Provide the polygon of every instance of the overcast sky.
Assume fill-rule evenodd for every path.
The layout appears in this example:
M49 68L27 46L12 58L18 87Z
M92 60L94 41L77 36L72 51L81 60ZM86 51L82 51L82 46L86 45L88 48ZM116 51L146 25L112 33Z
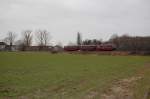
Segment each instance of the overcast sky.
M123 35L121 34L127 33L131 35L138 35L143 36L150 35L150 0L0 0L0 38L4 37L8 31L13 31L19 34L20 35L22 30L30 29L31 30L45 29L49 31L50 32L52 37L52 41L55 41L56 43L61 42L65 43L65 44L70 41L74 42L76 40L76 36L77 32L81 32L83 37L83 39L87 39L92 38L107 40L112 34L116 33L119 35Z

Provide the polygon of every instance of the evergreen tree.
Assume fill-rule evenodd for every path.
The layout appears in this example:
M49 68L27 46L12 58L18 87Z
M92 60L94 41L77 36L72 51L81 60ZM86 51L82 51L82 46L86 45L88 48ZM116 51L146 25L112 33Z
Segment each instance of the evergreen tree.
M81 45L82 44L82 40L81 35L78 31L77 36L77 45Z

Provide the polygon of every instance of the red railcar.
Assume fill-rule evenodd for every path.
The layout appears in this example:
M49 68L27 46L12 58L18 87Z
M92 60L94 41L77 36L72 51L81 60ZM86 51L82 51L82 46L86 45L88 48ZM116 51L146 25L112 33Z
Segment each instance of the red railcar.
M112 51L116 49L116 47L112 44L103 44L99 45L83 45L77 46L79 45L73 46L65 46L64 49L66 51Z
M98 51L111 51L115 50L115 46L111 44L100 44L102 45L98 45L96 49Z
M80 46L64 46L64 50L67 51L76 51L80 50Z
M81 45L80 48L81 51L96 51L96 47L98 46L95 45Z

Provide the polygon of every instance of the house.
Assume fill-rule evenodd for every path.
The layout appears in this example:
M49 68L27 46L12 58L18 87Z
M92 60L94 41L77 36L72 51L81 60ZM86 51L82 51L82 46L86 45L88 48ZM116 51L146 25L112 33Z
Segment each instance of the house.
M51 52L54 53L62 52L63 51L63 47L58 45L54 46L53 45Z
M18 51L19 50L19 46L15 45L6 45L5 47L5 51Z
M24 51L51 51L52 50L52 46L24 46Z
M7 45L5 42L0 42L0 51L5 51L5 49Z

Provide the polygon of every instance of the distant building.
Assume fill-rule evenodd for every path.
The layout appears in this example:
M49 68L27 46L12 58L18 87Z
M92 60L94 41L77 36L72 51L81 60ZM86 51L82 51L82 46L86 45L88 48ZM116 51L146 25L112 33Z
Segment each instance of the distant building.
M5 42L0 42L0 51L5 51L5 49L7 45Z
M53 47L51 46L23 46L25 47L24 51L51 51Z
M5 47L5 51L19 51L19 46L15 45L6 45Z
M52 53L56 53L61 52L63 51L63 47L58 45L55 46L54 45L51 51Z

